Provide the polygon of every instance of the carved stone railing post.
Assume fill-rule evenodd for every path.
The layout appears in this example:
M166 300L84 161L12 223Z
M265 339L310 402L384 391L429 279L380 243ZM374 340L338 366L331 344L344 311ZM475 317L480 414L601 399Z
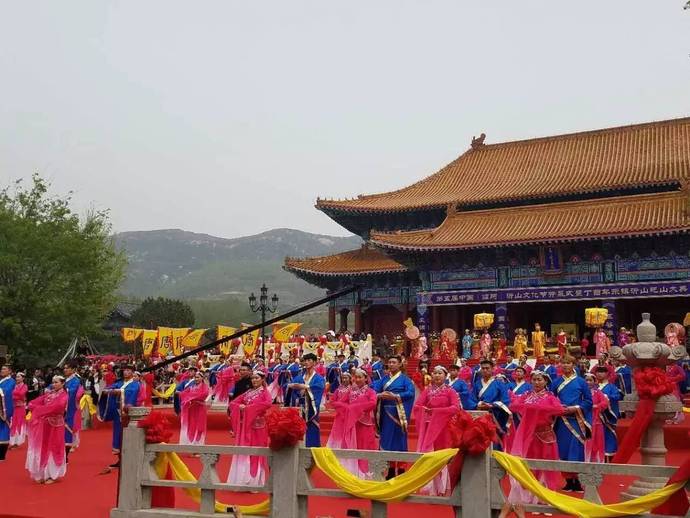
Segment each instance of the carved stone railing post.
M272 491L271 514L271 518L293 518L299 516L297 495L300 464L299 463L299 446L295 446L273 452L271 466L273 485Z
M219 483L219 478L216 469L216 465L219 459L219 455L211 453L201 453L200 458L203 467L199 478L199 482L204 485L209 485ZM215 513L215 489L203 488L202 486L201 492L200 513L212 515Z
M598 490L603 481L603 475L600 473L581 473L578 478L584 486L584 499L591 502L598 504L602 503Z
M460 486L461 493L462 517L483 518L491 518L492 514L491 507L491 496L490 488L492 483L490 470L491 466L491 450L476 456L466 455L463 463Z
M138 427L137 423L150 413L151 408L143 407L130 407L127 413L129 420L128 426L124 428L123 433L119 475L119 487L118 510L125 511L135 510L150 507L150 502L144 502L141 484L140 467L145 451L145 430Z

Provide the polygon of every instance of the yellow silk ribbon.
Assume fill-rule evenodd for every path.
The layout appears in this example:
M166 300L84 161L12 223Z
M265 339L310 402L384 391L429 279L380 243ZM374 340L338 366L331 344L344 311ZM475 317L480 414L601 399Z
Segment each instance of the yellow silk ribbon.
M88 409L90 415L95 415L97 412L97 408L94 403L91 395L84 394L80 400L79 407L80 405L80 409Z
M683 407L683 412L686 413L690 413L690 407Z
M168 399L174 396L176 386L175 384L171 384L164 392L160 392L155 388L152 389L152 395L159 398L164 399Z
M504 469L510 475L521 484L523 488L527 489L541 500L567 514L585 518L601 518L627 516L635 516L647 513L662 504L674 493L683 487L686 481L670 485L638 498L615 504L597 504L550 490L539 483L530 470L528 466L522 459L502 452L494 451L493 456Z
M175 452L163 452L158 454L155 462L154 467L158 476L161 480L166 476L167 468L170 465L174 480L196 482L197 480L186 465ZM270 514L271 506L270 497L262 502L252 505L235 505L222 503L218 501L215 502L215 511L218 513L226 513L228 507L237 507L242 514L247 515L259 515L266 516ZM183 488L183 491L198 504L201 498L201 490L198 488Z
M328 448L311 448L311 452L317 467L322 471L342 490L358 498L367 499L383 502L395 502L403 500L433 479L453 458L458 453L458 449L446 449L424 454L405 473L387 481L380 481L362 480L345 469L340 463L332 450Z

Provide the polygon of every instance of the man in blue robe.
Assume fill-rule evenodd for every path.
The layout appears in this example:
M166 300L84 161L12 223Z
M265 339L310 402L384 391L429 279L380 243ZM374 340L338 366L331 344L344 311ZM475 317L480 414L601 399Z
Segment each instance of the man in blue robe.
M552 384L552 390L559 399L565 408L564 415L557 418L554 430L556 434L560 460L584 462L584 447L586 440L591 437L591 422L592 396L586 381L575 372L574 358L566 354L561 360L562 375L556 378ZM582 487L576 474L565 473L566 485L563 490L570 491L582 491Z
M126 419L127 408L133 406L137 406L140 390L140 384L133 377L135 368L131 365L125 365L122 371L123 379L117 381L103 390L99 399L99 415L103 421L112 421L113 425L112 447L113 451L118 457L117 461L108 468L115 468L119 467L120 463L119 457L122 444L122 435L123 419Z
M325 379L314 370L318 359L314 353L306 353L302 359L305 369L303 374L298 374L287 386L287 392L285 398L286 406L292 406L299 407L307 425L305 443L306 447L320 447L320 426L319 422L321 402L325 388Z
M383 378L384 372L384 365L378 353L373 353L372 356L371 370L371 374L372 382L378 381Z
M282 367L280 378L280 384L282 389L282 393L286 395L288 384L292 383L295 378L299 376L302 370L300 362L298 358L295 357L290 359L288 363Z
M338 354L336 360L327 366L326 377L329 384L329 392L334 393L340 385L340 379L343 371L348 372L348 365L343 354Z
M553 381L558 376L558 365L560 361L560 356L556 354L552 354L548 356L548 364L545 366L544 371Z
M462 409L467 410L476 410L477 402L472 391L470 391L465 381L458 377L459 371L459 366L453 364L449 366L449 375L447 381L449 387L456 391L460 399Z
M510 402L507 384L493 376L494 363L489 359L485 359L480 362L480 377L476 381L474 385L474 393L477 400L477 410L483 410L490 411L497 426L497 431L499 439L498 443L494 443L494 448L498 450L502 449L503 438L508 430L509 420L512 414L508 407Z
M15 387L16 383L12 376L12 371L9 365L5 365L0 368L0 461L4 461L9 447L11 421L14 409L13 404L12 394Z
M599 388L607 397L609 401L609 407L601 412L600 416L604 426L605 458L609 463L617 451L618 444L616 432L617 422L620 417L619 402L622 399L623 395L619 388L608 382L609 373L608 368L604 366L600 366L595 369L595 374Z
M377 393L376 421L380 436L380 449L388 451L408 451L407 436L408 424L415 397L415 390L413 382L401 372L402 360L401 356L391 356L388 360L389 374L376 383L374 389ZM388 478L392 478L403 471L396 465L389 468Z
M69 462L68 458L70 451L78 446L78 436L73 432L77 419L81 419L81 414L79 405L79 401L84 391L81 383L81 379L77 373L78 365L75 361L70 361L64 366L63 371L65 379L64 388L68 396L68 401L67 410L65 416L65 442L66 462Z
M629 366L621 360L615 358L610 361L614 367L616 375L616 386L622 391L624 395L632 393L632 372Z

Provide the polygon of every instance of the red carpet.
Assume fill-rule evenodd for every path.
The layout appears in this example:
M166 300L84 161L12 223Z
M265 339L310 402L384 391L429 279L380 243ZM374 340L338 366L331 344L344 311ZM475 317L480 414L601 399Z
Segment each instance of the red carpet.
M117 480L117 471L107 475L98 475L102 468L113 461L110 451L110 426L101 425L99 429L82 432L82 446L71 455L67 475L62 481L49 486L38 485L30 480L24 467L26 447L8 452L8 460L0 465L0 518L51 518L57 515L68 515L72 518L106 518L110 508L114 506ZM309 502L309 518L322 517L344 518L347 508L369 508L369 502L329 498L311 498ZM435 506L404 504L391 505L389 515L394 518L416 518L422 513L433 513L435 518L451 518L453 514L450 508ZM227 444L232 443L223 423L223 414L212 413L210 417L211 428L207 443L212 444ZM235 494L218 492L218 499L227 503L254 503L264 499L263 495L247 494ZM621 488L619 484L628 483L630 477L621 477L606 484L602 491L605 502L617 501ZM176 501L179 508L198 509L197 505L181 492L177 490ZM669 455L669 464L678 465L690 452L686 449L672 451ZM222 481L227 475L230 462L228 456L221 456L217 471ZM315 484L321 487L335 487L318 471L314 476ZM200 471L200 461L194 458L184 459L197 476ZM639 454L631 462L639 462ZM324 415L324 424L329 420ZM687 441L682 445L687 448Z

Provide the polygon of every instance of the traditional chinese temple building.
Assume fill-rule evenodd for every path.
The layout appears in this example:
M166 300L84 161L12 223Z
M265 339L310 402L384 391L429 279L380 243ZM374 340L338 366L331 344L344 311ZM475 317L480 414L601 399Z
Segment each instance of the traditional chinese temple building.
M449 327L459 330L472 326L473 313L494 312L496 326L510 335L515 327L529 328L539 321L550 335L557 326L580 336L584 333L584 308L598 305L609 309L608 329L613 332L620 326L633 327L645 310L659 326L672 321L682 322L690 303L690 118L679 119L496 144L484 143L484 135L473 141L470 149L439 171L401 190L344 200L318 199L315 207L366 241L361 249L326 257L285 259L285 269L311 283L331 291L357 282L362 289L330 306L329 327L389 336L400 334L403 320L411 316L422 332L429 333Z

